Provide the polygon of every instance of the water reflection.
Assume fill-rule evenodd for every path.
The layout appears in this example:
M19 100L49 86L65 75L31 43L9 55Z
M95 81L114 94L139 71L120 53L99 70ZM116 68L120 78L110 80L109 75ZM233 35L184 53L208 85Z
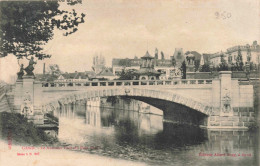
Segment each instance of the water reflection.
M163 127L163 131L160 132L156 134L155 139L156 144L157 142L157 148L166 149L173 149L177 147L182 147L186 146L199 144L207 140L207 135L206 131L201 129L198 127L191 126L185 125L187 126L169 123L164 123Z
M257 165L255 145L257 141L257 134L244 131L216 131L204 130L200 128L188 126L183 126L167 123L163 123L163 117L158 115L144 114L137 112L120 109L110 108L103 108L87 106L83 104L77 105L68 105L57 111L55 115L59 117L59 140L74 145L84 146L85 147L98 146L98 149L83 149L82 151L108 156L133 160L143 161L150 164L157 165L245 165Z

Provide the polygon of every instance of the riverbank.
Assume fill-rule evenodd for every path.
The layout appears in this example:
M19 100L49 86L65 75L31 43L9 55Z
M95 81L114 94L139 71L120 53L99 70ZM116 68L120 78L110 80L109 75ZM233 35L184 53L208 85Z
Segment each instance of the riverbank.
M18 144L33 145L37 145L45 143L51 144L59 141L56 138L49 136L42 130L36 127L32 122L28 122L27 118L22 115L17 113L1 112L0 115L0 136L3 140L12 141L12 144Z
M102 166L106 165L107 166L119 166L123 165L128 166L135 166L133 165L142 166L147 164L139 162L130 161L101 156L84 153L69 150L61 149L43 149L39 146L33 147L34 149L27 147L16 145L9 146L6 142L0 140L0 165L10 165L29 166L33 165L38 166L80 166L85 165Z
M1 138L0 145L0 165L17 165L21 166L24 165L28 166L33 165L42 165L46 166L53 165L57 166L60 165L68 165L66 166L75 165L80 165L84 164L89 165L112 165L110 166L119 165L145 165L138 162L130 161L119 159L101 156L93 154L85 153L89 150L91 152L93 147L87 147L90 149L82 151L67 144L63 144L58 141L58 139L49 136L42 130L38 128L33 124L31 122L27 122L26 118L19 114L3 112L0 115L0 134Z

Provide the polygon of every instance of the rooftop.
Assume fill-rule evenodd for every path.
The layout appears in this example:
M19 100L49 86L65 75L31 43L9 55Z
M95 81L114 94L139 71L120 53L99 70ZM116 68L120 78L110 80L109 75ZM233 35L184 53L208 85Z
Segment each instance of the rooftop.
M146 56L141 57L141 59L153 59L155 58L151 56L148 51L147 51L145 55Z

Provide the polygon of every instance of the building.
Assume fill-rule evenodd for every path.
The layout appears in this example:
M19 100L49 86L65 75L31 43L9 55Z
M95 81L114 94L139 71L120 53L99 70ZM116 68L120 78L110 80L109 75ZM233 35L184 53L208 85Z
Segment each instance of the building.
M224 52L219 52L212 54L209 56L208 57L210 64L211 64L216 67L217 66L221 63L221 55L225 59L228 64L234 64L236 63L239 52L240 52L242 56L242 60L244 64L249 60L252 63L256 65L259 65L260 61L260 47L258 43L257 45L257 41L254 41L251 46L249 44L242 46L236 46L229 48Z
M175 48L175 53L174 51L173 57L175 58L176 62L176 67L180 68L183 62L184 60L185 62L185 56L183 52L183 48Z
M222 55L224 59L227 63L228 61L228 57L227 53L221 51L213 54L210 54L209 59L209 63L213 65L215 67L219 66L219 65L221 62L221 57Z
M76 71L73 73L64 73L59 75L57 79L54 80L54 82L74 82L89 81L97 76L96 75L93 71L78 72Z
M201 58L203 58L203 63L209 65L210 65L210 63L209 58L210 54L204 54L206 53L202 54ZM201 62L201 61L200 60L200 62Z
M147 51L146 55L153 58L151 59L153 66L154 70L160 73L161 73L160 78L163 79L172 79L179 75L180 73L179 66L180 68L181 64L183 61L185 59L183 54L182 49L175 49L175 53L174 53L176 57L175 59L178 58L178 67L175 62L175 64L173 64L173 57L170 58L172 59L166 59L163 57L160 58L162 59L158 59L158 50L156 47L155 51L155 55L154 57L149 54L148 51ZM143 58L145 58L145 56L141 58L140 59L136 57L133 59L125 58L127 59L113 59L112 62L112 68L113 74L119 76L122 71L125 70L125 71L130 70L140 70L143 62Z
M135 70L139 70L140 68L140 66L142 62L142 60L137 58L136 56L134 59L127 59L129 58L123 59L118 59L116 58L112 59L112 70L113 74L119 76L123 70L131 70L131 69Z
M136 79L143 80L155 80L159 79L159 77L161 73L155 70L154 67L154 57L151 56L148 51L147 51L145 55L142 58L141 56L142 63L139 70L134 73L134 74L136 77Z
M100 79L109 80L113 80L117 78L117 76L113 74L112 69L108 68L104 68L99 74L97 74L95 78L99 79L100 81Z
M250 57L250 61L254 63L255 64L259 64L260 62L260 47L257 43L257 41L254 41L252 45L246 44L248 45L241 46L237 46L229 48L228 48L226 53L229 58L229 63L234 63L236 62L237 54L238 56L238 51L240 51L242 55L242 59L244 63L247 62L249 57Z
M203 65L210 65L209 58L212 54L201 54L196 51L188 51L185 53L186 57L187 72L196 72L200 71Z
M105 59L102 55L102 54L98 55L95 55L93 58L93 64L92 68L95 73L97 74L104 70L105 68L106 62L105 64Z

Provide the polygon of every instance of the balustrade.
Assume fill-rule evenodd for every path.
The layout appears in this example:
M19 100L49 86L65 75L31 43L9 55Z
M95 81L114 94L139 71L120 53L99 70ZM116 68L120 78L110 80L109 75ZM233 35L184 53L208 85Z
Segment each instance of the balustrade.
M72 82L44 82L42 83L42 87L76 87L81 86L79 87L90 86L145 86L143 85L152 86L164 86L162 85L168 86L173 85L171 86L180 85L187 85L206 84L212 84L212 80L200 79L185 79L181 80L121 80L101 81L92 81L82 82L78 81L76 82L70 81Z

